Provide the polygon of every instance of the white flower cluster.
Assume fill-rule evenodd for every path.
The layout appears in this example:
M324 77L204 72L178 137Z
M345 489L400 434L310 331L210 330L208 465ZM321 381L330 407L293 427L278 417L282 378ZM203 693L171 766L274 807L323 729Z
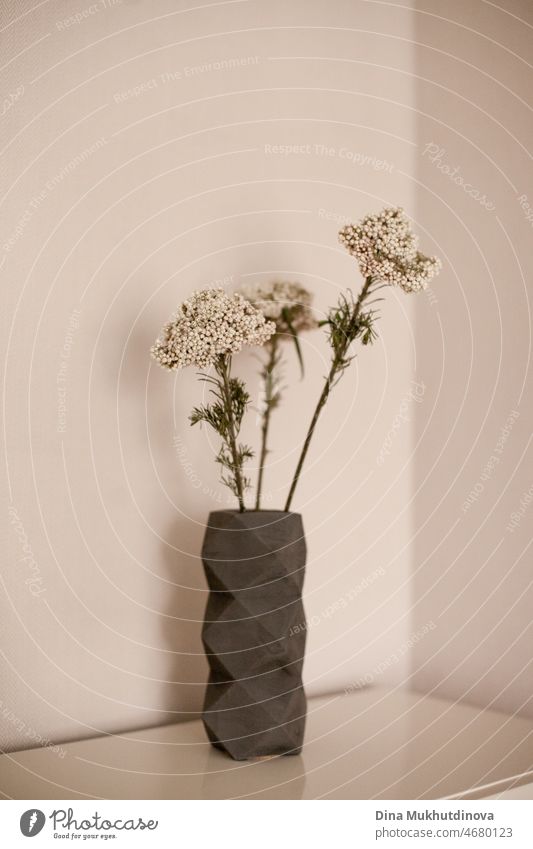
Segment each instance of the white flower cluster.
M437 257L427 257L418 251L418 239L412 231L408 218L402 208L384 208L380 214L367 216L355 225L348 225L339 232L339 240L357 260L362 274L366 277L371 276L388 284L398 285L407 292L415 292L426 288L429 281L440 271L441 263Z
M151 350L151 355L162 367L172 370L191 365L204 369L214 364L221 355L238 353L244 345L263 345L275 331L275 325L269 321L247 300L239 294L228 295L221 289L211 289L196 292L180 306L175 316L166 324Z
M318 326L311 307L313 295L299 283L291 282L277 281L264 284L254 284L241 289L241 293L264 315L266 319L275 323L277 333L284 334L290 330L289 323L294 331L299 332L313 329Z

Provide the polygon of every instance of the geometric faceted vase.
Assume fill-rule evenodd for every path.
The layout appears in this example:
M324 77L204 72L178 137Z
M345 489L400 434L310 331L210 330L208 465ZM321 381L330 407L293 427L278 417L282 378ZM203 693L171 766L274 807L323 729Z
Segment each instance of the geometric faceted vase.
M209 740L236 760L270 756L298 754L302 748L306 714L306 700L302 680L306 633L302 594L306 556L306 546L301 515L274 510L239 512L232 510L223 510L210 513L202 550L202 559L210 592L205 615L202 636L210 670L202 717Z

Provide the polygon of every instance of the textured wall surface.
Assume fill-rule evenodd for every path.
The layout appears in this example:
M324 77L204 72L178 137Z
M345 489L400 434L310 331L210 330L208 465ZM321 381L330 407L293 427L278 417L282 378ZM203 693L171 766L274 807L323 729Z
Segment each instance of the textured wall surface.
M415 684L419 689L533 716L532 534L533 504L531 338L531 270L533 234L532 102L533 64L533 5L525 0L513 0L504 4L451 2L435 16L435 3L419 2L415 15L418 125L418 172L417 217L438 234L438 250L447 261L446 286L436 287L431 316L417 304L417 352L424 381L431 387L416 422L416 452L414 457L413 622L435 621L437 627L415 647Z
M416 115L414 107L412 20L408 4L272 0L117 2L3 2L0 26L4 49L2 93L11 96L2 118L2 359L5 363L6 453L1 619L1 744L8 749L168 721L200 710L207 670L199 634L207 595L199 555L206 515L227 503L212 457L217 447L208 431L190 430L186 416L203 392L192 370L171 376L149 361L148 348L173 308L194 289L220 281L227 287L277 277L301 280L315 291L319 315L344 287L360 285L355 263L336 242L342 221L396 202L415 215ZM334 690L371 678L402 681L407 669L404 646L409 638L410 424L417 400L412 300L392 291L384 303L380 342L363 352L326 409L294 506L304 514L309 550L306 601L310 623L305 674L309 693ZM288 351L286 407L273 424L273 464L266 483L270 506L280 507L327 364L328 350L321 333L306 336L307 380L300 384L293 354ZM258 399L257 362L243 354L236 366ZM252 412L245 436L257 446L258 427Z

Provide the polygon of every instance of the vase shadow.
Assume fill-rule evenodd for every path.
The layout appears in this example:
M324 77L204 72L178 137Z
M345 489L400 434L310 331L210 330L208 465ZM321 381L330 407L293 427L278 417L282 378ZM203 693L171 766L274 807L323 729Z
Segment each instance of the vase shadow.
M208 669L201 638L201 632L208 595L200 554L204 530L203 524L186 518L181 518L173 521L164 536L162 556L164 567L164 577L169 583L168 603L161 624L163 643L169 658L166 688L164 701L171 722L200 718L208 673Z

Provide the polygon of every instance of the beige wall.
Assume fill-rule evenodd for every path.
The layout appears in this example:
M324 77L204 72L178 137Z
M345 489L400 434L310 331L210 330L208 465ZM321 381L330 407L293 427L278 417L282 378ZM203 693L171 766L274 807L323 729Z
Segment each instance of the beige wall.
M2 600L2 744L7 748L31 745L38 736L57 740L167 721L200 709L206 670L199 633L207 594L198 556L207 511L226 503L212 458L217 446L208 432L188 428L187 415L202 394L193 369L172 377L149 362L148 349L164 320L191 290L222 280L230 287L253 280L287 277L302 280L315 291L318 311L334 301L340 288L359 285L354 263L337 244L340 215L355 218L390 201L414 210L415 125L411 20L408 9L349 2L188 2L180 12L172 1L85 5L52 0L31 12L31 3L2 3L2 24L10 58L4 91L24 90L5 117L3 250L3 353L7 358L6 395L7 476L4 589ZM310 545L306 600L310 623L306 677L310 694L357 683L389 658L381 680L402 680L407 657L390 658L409 637L409 472L409 425L402 425L392 455L376 460L414 376L412 303L392 292L384 308L380 342L361 356L326 411L294 506L303 512ZM292 392L272 431L276 453L267 486L271 506L281 505L329 355L318 332L305 338L308 380L300 385L293 356L286 369ZM254 359L243 355L238 364L255 396L259 390ZM258 429L252 413L247 436L257 445ZM87 14L66 26L64 19L86 9ZM277 149L280 145L304 146L298 153Z
M416 15L419 191L417 197L418 217L428 226L446 260L446 275L436 287L433 307L417 302L417 350L423 376L431 389L416 421L413 512L413 621L434 619L438 626L415 648L414 685L424 691L533 715L532 611L533 607L531 538L533 479L531 444L533 401L531 375L531 276L533 212L529 221L519 199L525 194L533 207L531 82L533 59L533 8L531 2L513 0L502 5L470 3L418 3ZM435 16L436 7L454 24ZM429 143L436 146L435 153L423 153ZM467 186L453 182L462 176Z
M472 3L448 5L446 14L486 33L485 39L432 15L413 14L409 3L347 2L186 2L69 3L51 0L35 9L27 2L1 2L6 53L3 91L15 95L3 121L1 267L7 456L1 646L0 747L11 748L164 722L200 710L206 670L199 633L207 594L198 556L207 512L226 503L212 458L217 446L208 432L188 428L187 415L202 394L192 369L172 377L151 364L146 352L164 319L191 290L220 281L230 289L243 282L280 277L298 279L314 289L319 312L335 300L338 289L359 284L354 264L335 242L339 220L400 202L415 219L426 244L443 255L446 268L429 295L414 300L389 291L375 348L363 351L324 414L295 505L303 513L310 547L305 601L310 625L305 675L310 694L373 682L405 684L485 701L498 694L504 707L518 708L531 687L525 672L503 693L502 688L528 661L528 585L527 515L513 535L504 526L530 483L524 459L528 434L528 307L518 261L525 278L531 231L515 197L527 193L529 111L507 88L528 101L527 67L512 54L528 55L527 28L510 15L490 9L481 25ZM326 363L328 350L319 333L306 336L307 380L300 384L293 357L286 367L292 393L273 427L275 454L266 486L272 506L281 504ZM496 213L483 209L422 155L428 143L435 143L496 205ZM460 507L481 475L507 416L520 410L500 464L479 500L464 515ZM238 367L257 397L256 363L242 355ZM506 657L469 692L469 686L509 647ZM257 445L258 429L252 412L245 435ZM459 55L483 73L425 46Z

